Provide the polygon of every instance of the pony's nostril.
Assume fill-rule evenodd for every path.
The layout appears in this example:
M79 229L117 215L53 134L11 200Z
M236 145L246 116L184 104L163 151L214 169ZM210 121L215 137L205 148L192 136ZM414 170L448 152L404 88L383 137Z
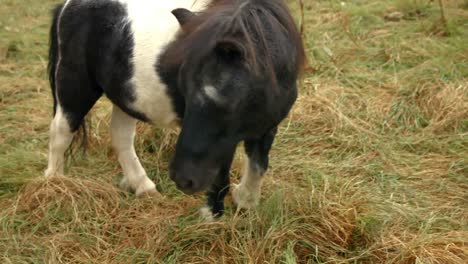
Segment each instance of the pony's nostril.
M179 182L179 185L181 189L189 190L193 189L194 185L194 181L190 179L184 179Z

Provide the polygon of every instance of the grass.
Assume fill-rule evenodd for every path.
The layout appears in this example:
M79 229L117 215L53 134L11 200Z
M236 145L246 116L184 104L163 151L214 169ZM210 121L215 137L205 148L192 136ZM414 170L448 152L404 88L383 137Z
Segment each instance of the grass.
M266 178L260 207L255 211L237 214L228 196L226 217L215 223L203 223L196 212L203 202L203 196L187 196L178 191L167 175L168 160L173 152L176 133L139 124L136 146L144 166L164 196L138 199L116 187L121 172L109 141L109 102L102 99L92 112L91 148L87 156L79 156L68 164L67 175L49 180L41 178L47 162L48 126L51 119L52 103L45 73L50 9L57 0L0 0L0 258L2 263L349 263L466 263L468 256L468 8L466 1L444 0L446 23L442 22L438 1L414 0L304 1L304 37L310 64L301 86L300 96L290 116L281 127L271 157L271 167ZM243 156L239 152L233 165L232 177L234 182L239 181ZM400 21L386 21L385 15L398 11L403 15ZM300 9L297 1L291 1L291 8L299 16Z

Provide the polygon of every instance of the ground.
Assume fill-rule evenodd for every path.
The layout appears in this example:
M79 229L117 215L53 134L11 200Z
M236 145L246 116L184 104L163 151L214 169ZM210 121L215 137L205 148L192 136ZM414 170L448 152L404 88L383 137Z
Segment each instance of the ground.
M103 99L91 113L90 146L85 156L78 153L67 164L66 176L47 180L42 177L47 161L48 128L52 113L52 101L46 75L49 11L58 0L0 0L0 258L2 263L465 263L468 257L468 1L444 0L443 20L439 1L407 0L305 1L301 9L298 1L290 1L291 8L302 25L309 65L300 86L300 96L289 117L283 122L271 154L271 167L267 174L259 208L249 212L236 212L229 195L226 214L219 222L205 223L199 218L198 209L203 203L203 196L187 196L178 191L167 175L167 165L173 151L176 132L163 130L143 124L139 124L136 148L149 175L157 184L162 196L137 198L117 187L121 172L109 139L109 103ZM239 149L231 175L233 182L239 182L243 157Z

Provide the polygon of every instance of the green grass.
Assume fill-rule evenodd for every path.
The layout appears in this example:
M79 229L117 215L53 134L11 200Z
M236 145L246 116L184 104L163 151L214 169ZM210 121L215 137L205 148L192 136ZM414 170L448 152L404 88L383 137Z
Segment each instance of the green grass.
M49 11L57 0L0 0L0 258L3 263L340 263L465 263L468 258L468 9L466 1L444 0L447 24L441 22L438 1L414 0L305 1L304 39L310 64L300 89L300 96L289 118L283 123L271 154L271 168L266 176L261 204L256 211L237 213L228 196L226 215L217 223L205 223L199 219L197 209L203 204L203 196L187 196L178 191L167 175L168 162L173 152L176 133L157 129L144 124L139 125L136 147L145 168L164 196L138 199L116 187L121 171L109 141L109 102L102 99L91 113L91 147L86 156L78 156L68 163L66 176L47 180L41 178L47 162L48 126L51 119L52 103L46 75ZM232 176L234 183L240 178L243 157L240 150L233 165ZM402 12L401 21L387 21L384 16L393 12ZM297 1L289 1L295 14L301 13Z

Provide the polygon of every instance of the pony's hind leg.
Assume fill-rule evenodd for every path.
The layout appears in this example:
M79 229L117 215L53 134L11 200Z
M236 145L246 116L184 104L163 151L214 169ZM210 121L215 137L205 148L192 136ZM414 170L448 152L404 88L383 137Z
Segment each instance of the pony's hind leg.
M268 155L274 139L277 129L275 128L259 139L251 140L245 140L244 145L247 156L247 161L245 167L245 171L242 177L240 184L234 185L233 192L233 199L238 208L248 209L256 207L260 200L261 185L263 177L268 167L269 159Z
M124 176L121 183L121 186L135 192L137 196L147 193L156 193L155 185L148 177L144 169L139 160L134 148L134 139L137 120L123 112L118 106L114 105L113 108L111 124L111 132L112 144L117 154L119 162L122 168Z
M61 107L58 106L53 120L52 121L50 127L49 157L48 166L45 172L45 176L48 177L57 174L62 175L64 166L64 156L65 152L69 147L72 141L73 137L75 133L71 131L68 120L66 118Z
M65 155L66 150L69 148L74 136L82 124L85 116L102 94L102 90L90 79L84 67L80 67L63 60L57 63L56 77L56 82L53 88L53 93L56 111L50 127L49 157L48 166L45 172L46 177L58 174L63 174Z

